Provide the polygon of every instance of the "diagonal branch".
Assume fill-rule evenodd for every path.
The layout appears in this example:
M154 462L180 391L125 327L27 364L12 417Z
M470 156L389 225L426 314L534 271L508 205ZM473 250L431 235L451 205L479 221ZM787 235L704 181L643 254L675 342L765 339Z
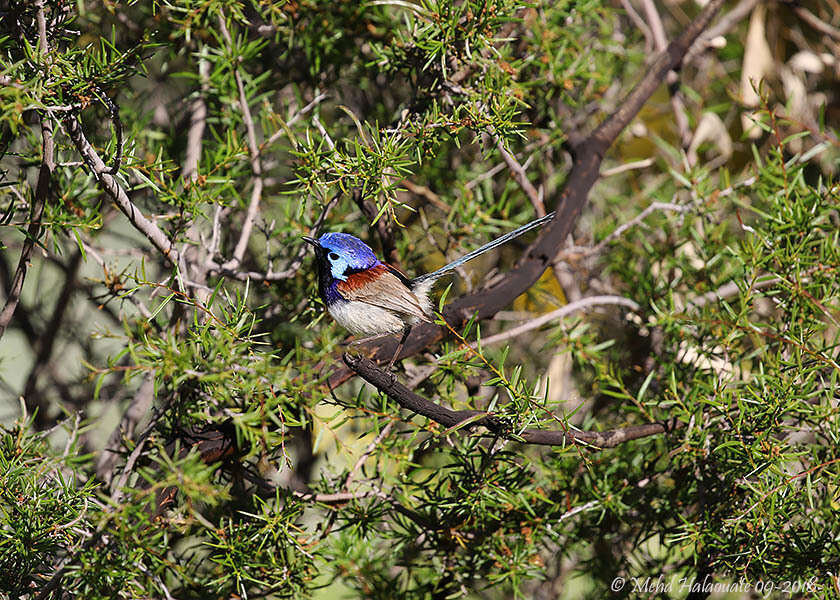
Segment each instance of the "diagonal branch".
M133 226L143 234L164 256L170 264L177 267L180 256L178 251L163 231L152 221L146 218L138 207L131 201L114 176L110 174L109 169L93 147L86 138L77 117L72 115L64 119L64 125L69 136L107 195L127 217Z
M545 207L539 192L528 179L527 175L524 168L512 154L506 150L502 138L494 134L497 148L514 179L526 195L534 208L538 217L543 217L546 213Z
M538 445L563 446L581 444L599 449L612 448L628 441L671 432L682 427L682 422L675 419L600 432L594 431L527 429L519 431L511 430L508 424L488 412L473 410L453 410L435 403L417 394L398 381L392 374L379 368L370 360L361 356L355 356L344 354L343 358L348 367L372 385L398 403L401 407L426 417L448 428L456 427L462 424L466 429L480 426L485 427L494 434L503 438Z
M575 161L565 185L555 201L556 214L513 269L484 288L455 300L444 309L443 316L454 327L460 326L473 316L482 319L489 318L531 287L555 259L573 228L587 200L589 192L598 179L602 161L608 149L664 80L668 72L679 67L688 49L709 24L724 0L710 0L684 32L670 43L666 51L660 54L636 86L632 89L616 111L608 117L586 138L577 137L570 145ZM424 324L413 328L398 358L412 355L442 339L448 330L438 325ZM388 339L379 346L375 357L380 362L392 359L397 346L397 339ZM348 368L339 368L330 376L329 383L333 388L351 377L355 373Z

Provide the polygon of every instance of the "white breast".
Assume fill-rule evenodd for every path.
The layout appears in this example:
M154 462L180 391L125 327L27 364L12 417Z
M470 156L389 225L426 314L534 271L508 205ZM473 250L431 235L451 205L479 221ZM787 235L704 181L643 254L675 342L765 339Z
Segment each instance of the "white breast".
M384 334L402 332L405 323L391 311L359 301L335 301L327 308L332 317L343 327L355 335L371 336Z

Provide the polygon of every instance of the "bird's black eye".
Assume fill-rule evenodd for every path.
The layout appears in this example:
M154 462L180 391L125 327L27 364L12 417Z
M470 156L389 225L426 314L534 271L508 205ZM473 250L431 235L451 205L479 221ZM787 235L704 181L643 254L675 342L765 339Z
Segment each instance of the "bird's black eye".
M328 256L330 260L334 261L339 259L339 255L337 253L333 252L330 252Z

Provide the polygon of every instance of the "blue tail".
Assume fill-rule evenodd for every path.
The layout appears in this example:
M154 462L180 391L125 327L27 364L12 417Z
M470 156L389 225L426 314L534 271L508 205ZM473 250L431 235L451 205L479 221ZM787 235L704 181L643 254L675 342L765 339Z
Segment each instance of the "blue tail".
M551 212L514 230L509 232L494 240L470 252L450 263L433 272L425 274L411 280L412 287L425 281L437 279L449 272L454 270L469 261L521 235L538 227L551 220L554 216L556 212Z

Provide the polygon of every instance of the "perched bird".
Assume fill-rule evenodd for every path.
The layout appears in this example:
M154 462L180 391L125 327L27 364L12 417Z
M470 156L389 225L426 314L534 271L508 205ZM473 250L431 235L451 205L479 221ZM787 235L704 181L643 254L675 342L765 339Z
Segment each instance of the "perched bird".
M545 223L553 217L553 212L516 229L474 250L433 272L410 279L394 267L380 261L369 246L353 235L334 232L326 233L319 238L303 237L315 250L318 273L319 294L331 316L342 326L355 335L374 337L402 332L402 337L389 366L390 369L414 324L433 321L433 310L429 292L439 278L467 262Z

